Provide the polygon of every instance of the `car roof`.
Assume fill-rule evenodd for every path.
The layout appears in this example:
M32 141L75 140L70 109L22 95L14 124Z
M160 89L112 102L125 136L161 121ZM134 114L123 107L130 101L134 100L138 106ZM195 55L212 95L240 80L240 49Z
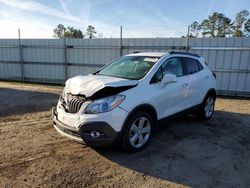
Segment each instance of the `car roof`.
M159 57L159 58L165 55L175 55L173 54L180 55L185 55L192 56L198 58L202 58L197 54L188 52L178 51L171 51L167 52L134 52L133 54L129 54L125 56L146 56L155 57Z
M159 58L163 56L164 55L169 54L166 52L134 52L133 54L129 54L125 56L146 56L155 57L159 57Z

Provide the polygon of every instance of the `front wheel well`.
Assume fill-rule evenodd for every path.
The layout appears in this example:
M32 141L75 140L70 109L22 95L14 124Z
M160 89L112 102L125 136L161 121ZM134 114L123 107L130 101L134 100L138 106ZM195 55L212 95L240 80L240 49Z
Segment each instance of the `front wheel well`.
M135 108L130 112L125 121L123 125L123 129L125 126L124 126L129 119L134 113L139 111L140 112L145 112L149 114L151 116L155 126L157 122L157 113L154 107L148 104L142 104L144 105L140 105Z

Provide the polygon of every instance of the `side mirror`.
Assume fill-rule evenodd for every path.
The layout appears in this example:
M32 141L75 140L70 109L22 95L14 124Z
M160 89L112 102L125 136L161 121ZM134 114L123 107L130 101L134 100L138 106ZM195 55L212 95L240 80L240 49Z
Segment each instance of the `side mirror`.
M177 82L177 76L173 74L168 73L164 75L160 83L161 88L165 87L165 85L167 85L169 83L173 83Z

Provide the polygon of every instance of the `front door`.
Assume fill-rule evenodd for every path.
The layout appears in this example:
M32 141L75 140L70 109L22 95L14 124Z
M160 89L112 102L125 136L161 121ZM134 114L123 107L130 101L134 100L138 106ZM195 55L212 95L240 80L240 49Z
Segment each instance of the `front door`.
M178 57L171 57L165 61L156 73L154 77L153 78L152 89L154 89L155 93L153 101L154 105L157 109L158 118L161 119L168 116L172 115L186 109L187 103L186 105L187 88L188 84L187 79L184 75L183 67L181 59ZM171 83L169 83L162 88L161 85L161 81L162 77L167 73L173 74L177 76L177 82Z

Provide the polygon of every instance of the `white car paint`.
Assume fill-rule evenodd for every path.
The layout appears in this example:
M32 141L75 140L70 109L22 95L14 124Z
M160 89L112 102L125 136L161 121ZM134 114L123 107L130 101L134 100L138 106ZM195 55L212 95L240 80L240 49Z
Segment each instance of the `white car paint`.
M63 108L61 106L59 101L59 104L57 105L58 119L60 121L65 124L75 128L78 130L80 129L80 125L91 122L105 121L109 123L113 127L115 131L119 132L121 130L121 126L123 123L128 114L129 113L125 110L119 107L116 108L111 111L105 113L95 114L84 114L83 111L85 107L90 103L88 102L82 106L78 113L74 114L69 113L65 112Z
M197 73L176 78L178 79L176 83L171 83L167 85L163 88L160 88L160 83L150 85L149 83L151 79L160 66L169 58L174 57L190 57L189 55L176 55L178 54L170 55L169 54L162 57L154 66L143 79L139 81L138 86L133 90L128 90L122 93L126 96L126 101L119 105L128 111L132 111L135 107L141 104L149 104L155 107L157 114L158 120L159 120L184 110L192 106L200 104L204 98L208 90L212 88L216 89L216 81L213 76L212 73L205 63L204 59L202 58L191 57L198 60L204 68L203 70ZM188 87L182 87L183 83L188 83ZM206 82L204 77L209 76ZM196 78L197 74L199 78ZM145 55L145 53L142 54Z
M87 96L85 97L89 97L91 96L98 91L104 88L105 87L109 87L128 86L132 86L137 84L139 82L136 80L129 80L120 78L104 76L94 75L88 74L90 75L84 76L80 75L67 80L65 86L65 92L68 93L75 95L81 94Z
M87 122L94 122L102 121L106 122L113 127L114 130L118 132L121 131L123 124L129 113L138 106L144 104L152 105L156 111L158 120L174 114L196 105L201 104L209 89L216 89L216 81L211 72L205 63L203 58L180 54L158 53L152 52L154 53L141 53L131 54L127 56L143 56L158 57L160 58L145 76L145 77L139 80L129 80L120 78L105 76L94 75L80 76L73 77L67 81L64 92L73 94L74 95L81 94L90 97L95 93L101 89L108 87L131 86L136 86L132 88L119 93L127 97L124 100L119 106L108 112L96 114L85 114L84 110L91 101L87 101L83 104L78 112L74 114L67 113L62 107L60 101L59 101L57 106L58 120L67 125L79 129L81 125ZM196 59L200 62L204 69L196 73L180 77L177 78L177 82L173 83L169 83L165 86L161 88L161 83L150 84L150 80L165 60L172 57L190 57Z

